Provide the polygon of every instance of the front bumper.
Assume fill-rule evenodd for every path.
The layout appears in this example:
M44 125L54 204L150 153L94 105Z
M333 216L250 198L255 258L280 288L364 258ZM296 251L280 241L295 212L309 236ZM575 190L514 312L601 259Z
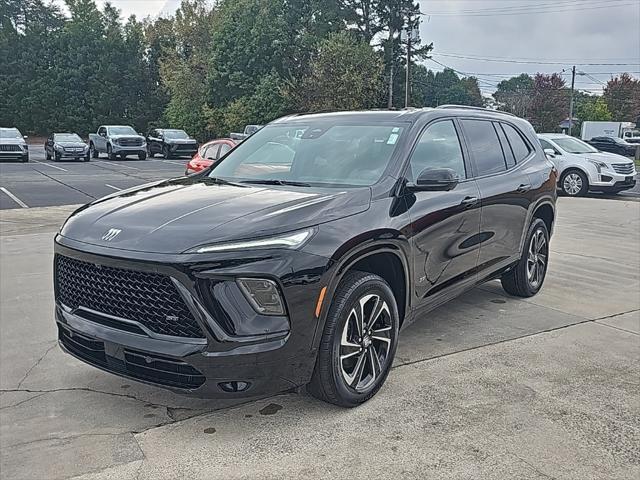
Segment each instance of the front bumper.
M14 151L0 151L0 161L5 160L20 160L26 158L28 158L28 150L18 150Z
M619 173L610 168L602 168L600 172L596 173L591 173L589 181L590 189L596 191L620 191L633 188L636 184L636 178L637 173L634 167L629 172Z
M316 322L313 313L322 275L311 276L292 273L304 266L326 271L327 260L319 256L292 251L270 252L260 259L252 259L241 266L227 254L193 263L193 255L164 255L165 262L159 263L160 255L146 254L141 258L113 258L114 249L104 249L99 253L80 251L60 243L71 243L61 237L54 247L56 254L95 264L139 271L152 271L170 276L179 288L180 293L204 332L203 338L186 338L155 334L140 328L129 331L108 315L87 315L83 308L71 309L60 301L57 285L55 314L60 345L65 351L87 363L115 374L182 393L208 398L249 397L273 393L303 385L309 381L315 362L315 355L312 348ZM202 281L224 286L224 282L239 276L258 276L277 279L287 308L288 328L274 327L275 332L256 332L264 320L245 304L233 309L242 301L238 298L218 298L228 292L227 288L213 289L215 305L205 299L201 287ZM129 257L133 252L121 252ZM88 247L95 251L99 247Z
M69 158L78 159L83 158L89 155L89 148L78 151L60 150L55 150L55 154L56 152L60 157L61 158Z
M142 153L146 153L147 149L147 144L143 143L142 145L136 146L126 146L115 144L115 143L111 145L113 154L119 154L136 155Z
M198 146L194 144L195 145L171 145L169 149L171 154L175 156L186 156L193 157L198 151Z

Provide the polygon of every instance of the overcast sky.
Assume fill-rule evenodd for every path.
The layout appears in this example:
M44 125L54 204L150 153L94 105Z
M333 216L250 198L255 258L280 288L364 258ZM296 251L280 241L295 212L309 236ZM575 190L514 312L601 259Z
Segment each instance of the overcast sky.
M572 65L577 65L578 70L593 76L579 75L576 79L576 87L598 93L611 75L624 71L633 72L633 76L640 77L640 0L424 0L419 3L424 14L421 29L422 42L434 42L433 59L464 73L477 74L482 89L487 93L495 91L495 84L504 78L524 72L533 73L570 72ZM110 0L121 11L124 18L133 13L139 18L173 13L181 0ZM426 61L429 68L440 71L443 67L431 61ZM616 63L625 65L586 65ZM515 61L533 63L510 63ZM565 77L570 83L570 74ZM552 62L547 64L535 62Z

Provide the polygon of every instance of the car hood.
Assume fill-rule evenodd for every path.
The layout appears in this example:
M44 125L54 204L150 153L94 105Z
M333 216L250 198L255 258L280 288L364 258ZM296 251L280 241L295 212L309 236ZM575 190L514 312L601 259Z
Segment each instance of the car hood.
M188 177L155 183L113 194L79 209L67 221L60 232L64 238L105 247L154 253L180 253L199 245L272 235L316 225L359 213L369 208L371 197L370 187L342 189L332 188L243 186L214 183L205 177ZM121 230L115 235L106 235L112 229Z
M594 153L582 154L583 158L589 160L600 161L610 165L614 163L631 163L632 161L626 157L617 154L606 152L598 152Z
M124 135L118 135L112 134L108 136L111 139L121 139L125 138L130 139L140 139L144 141L145 137L138 135L132 135L128 134Z
M55 142L56 144L66 148L81 147L87 147L86 143L82 142Z
M0 144L9 145L25 145L26 143L25 139L19 138L0 138Z

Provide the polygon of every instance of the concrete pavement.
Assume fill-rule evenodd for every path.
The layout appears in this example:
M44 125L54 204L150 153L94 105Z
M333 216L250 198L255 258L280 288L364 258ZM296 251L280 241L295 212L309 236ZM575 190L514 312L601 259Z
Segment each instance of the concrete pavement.
M4 211L0 215L0 477L15 479L165 479L380 478L558 478L639 478L640 469L640 203L617 200L561 199L548 276L543 292L529 300L507 297L496 282L484 285L432 313L403 332L394 367L385 386L375 398L357 409L344 410L318 402L304 393L291 393L232 406L226 402L188 399L96 370L62 353L56 345L51 280L52 236L67 207Z

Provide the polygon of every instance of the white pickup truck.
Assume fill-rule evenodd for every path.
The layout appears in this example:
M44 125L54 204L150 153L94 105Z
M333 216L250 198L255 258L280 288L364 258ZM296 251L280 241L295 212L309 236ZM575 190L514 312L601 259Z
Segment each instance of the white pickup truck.
M93 158L99 158L100 153L107 153L109 160L115 160L119 155L122 159L129 155L135 155L141 160L147 159L147 147L145 137L138 134L132 127L128 126L106 125L108 126L100 126L96 134L89 134L89 144L91 152Z

